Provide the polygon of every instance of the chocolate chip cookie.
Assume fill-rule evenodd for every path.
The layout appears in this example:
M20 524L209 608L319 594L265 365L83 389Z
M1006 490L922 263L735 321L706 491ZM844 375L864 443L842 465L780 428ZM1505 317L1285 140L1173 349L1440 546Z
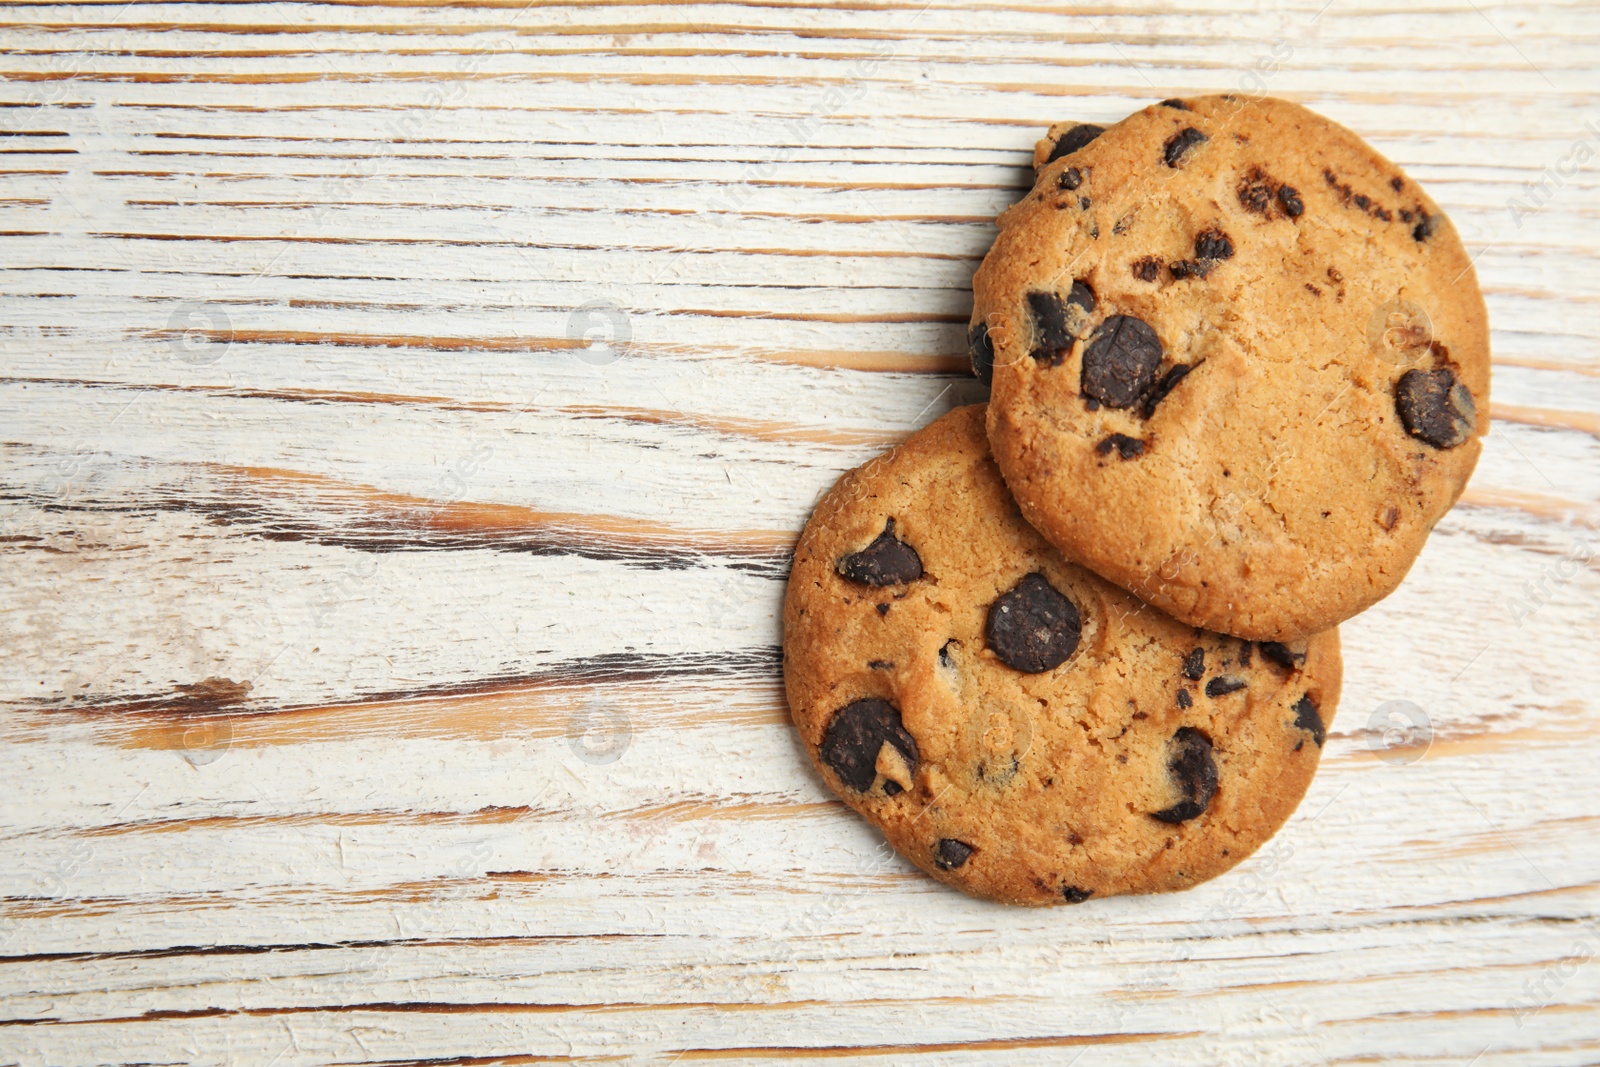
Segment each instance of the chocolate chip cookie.
M1367 608L1399 585L1432 528L1459 496L1476 462L1488 424L1489 351L1486 312L1470 260L1448 219L1417 184L1351 132L1290 102L1208 95L1153 105L1108 128L1062 123L1039 145L1034 191L1001 216L999 237L974 278L975 311L969 337L974 369L992 382L988 432L996 460L1027 519L1068 556L1186 623L1253 639L1285 641L1322 631Z
M1113 895L1183 889L1228 870L1270 837L1296 808L1314 773L1339 694L1341 671L1337 633L1282 644L1257 644L1183 625L1064 558L1022 519L987 449L984 406L976 404L945 415L897 448L844 477L817 507L797 547L784 612L784 669L789 705L803 743L827 784L924 871L968 893L1015 904L1060 904Z

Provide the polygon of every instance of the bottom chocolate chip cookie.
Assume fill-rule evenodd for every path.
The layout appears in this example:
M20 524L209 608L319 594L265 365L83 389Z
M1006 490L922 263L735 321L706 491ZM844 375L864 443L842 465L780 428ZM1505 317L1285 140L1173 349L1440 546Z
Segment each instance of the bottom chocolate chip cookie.
M797 547L784 614L784 677L794 722L828 786L882 830L901 854L935 877L978 896L1019 904L1078 903L1093 897L1184 889L1228 870L1267 840L1294 811L1315 771L1340 689L1341 665L1336 631L1293 644L1247 642L1183 625L1063 558L1023 521L988 453L982 405L956 410L842 480L818 506Z

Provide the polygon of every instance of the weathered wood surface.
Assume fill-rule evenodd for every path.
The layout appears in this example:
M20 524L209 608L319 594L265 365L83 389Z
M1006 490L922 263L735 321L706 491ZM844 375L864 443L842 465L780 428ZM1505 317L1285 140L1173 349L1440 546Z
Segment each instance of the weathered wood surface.
M1600 11L1591 4L1061 6L530 3L518 0L9 6L0 89L0 738L0 1063L778 1062L1582 1064L1600 1062L1600 754L1596 526L1600 524L1600 83ZM1495 330L1494 429L1474 482L1399 593L1346 628L1347 692L1309 799L1275 843L1227 877L1183 895L1028 912L968 900L916 874L822 788L790 734L778 679L778 611L787 552L811 505L836 476L979 389L960 375L969 281L999 210L1024 190L1032 139L1054 118L1113 119L1154 98L1203 91L1270 92L1300 100L1361 131L1430 188L1476 252ZM1388 700L1425 708L1432 732L1383 733Z

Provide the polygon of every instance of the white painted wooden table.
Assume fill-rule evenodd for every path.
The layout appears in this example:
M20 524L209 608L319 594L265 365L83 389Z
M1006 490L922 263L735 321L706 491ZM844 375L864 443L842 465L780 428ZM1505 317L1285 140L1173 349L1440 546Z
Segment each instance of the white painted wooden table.
M4 9L0 189L0 1063L500 1063L694 1060L1056 1064L1600 1063L1600 654L1600 319L1600 11L1593 3L1229 6L643 4L396 0L146 5L117 2ZM1202 91L1270 92L1302 101L1363 133L1430 188L1476 252L1495 330L1494 430L1474 481L1399 593L1346 628L1347 692L1307 802L1273 844L1228 876L1185 894L1029 912L968 900L918 875L823 789L790 733L779 683L778 613L787 553L812 504L834 477L980 389L961 374L969 279L1050 120L1112 120L1156 98ZM1432 731L1407 726L1390 700L1425 711Z

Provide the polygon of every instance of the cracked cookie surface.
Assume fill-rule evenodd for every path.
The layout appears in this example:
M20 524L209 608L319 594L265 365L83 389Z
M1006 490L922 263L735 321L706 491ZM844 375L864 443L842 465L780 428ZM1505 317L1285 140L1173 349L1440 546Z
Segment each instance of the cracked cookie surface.
M969 339L979 377L993 378L988 433L998 463L1025 516L1068 556L1187 623L1254 639L1283 640L1319 632L1365 609L1394 590L1472 473L1488 423L1489 353L1486 312L1469 257L1444 213L1413 181L1349 130L1284 100L1209 96L1153 105L1108 128L1058 124L1036 149L1035 190L1001 216L999 237L974 278L975 309Z
M977 896L1025 905L1076 903L1093 897L1184 889L1224 872L1257 849L1292 814L1312 779L1338 698L1341 670L1337 632L1285 644L1257 644L1184 625L1064 558L1022 519L988 451L983 404L955 410L840 481L819 504L797 546L784 611L784 675L790 710L804 745L830 789L884 832L895 848L930 875Z

